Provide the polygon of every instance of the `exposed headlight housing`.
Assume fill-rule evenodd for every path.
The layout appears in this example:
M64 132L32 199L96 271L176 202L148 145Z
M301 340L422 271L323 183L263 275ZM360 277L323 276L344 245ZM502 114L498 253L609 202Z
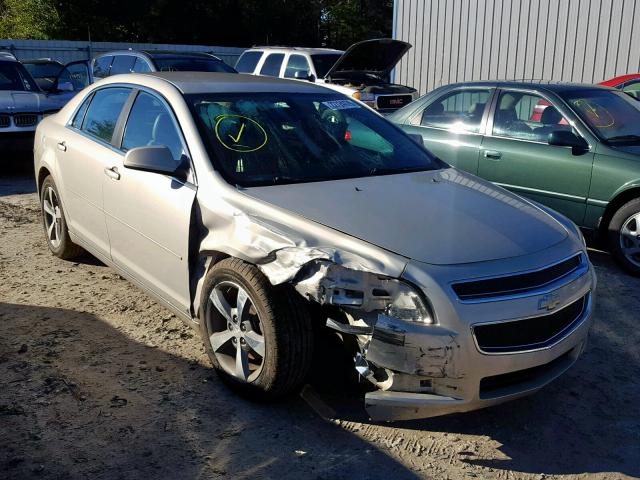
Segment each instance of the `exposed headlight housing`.
M309 271L307 276L296 284L295 288L302 294L313 299L319 303L359 309L369 312L379 312L391 317L406 321L428 324L434 324L435 320L431 307L420 291L404 281L367 272L349 269L329 262L320 261L313 266L313 271Z

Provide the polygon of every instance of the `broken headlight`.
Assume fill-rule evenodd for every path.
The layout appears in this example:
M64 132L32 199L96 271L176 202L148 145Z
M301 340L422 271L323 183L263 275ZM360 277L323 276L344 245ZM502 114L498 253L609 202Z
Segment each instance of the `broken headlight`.
M421 296L414 288L407 284L397 280L391 281L397 283L397 287L391 296L391 300L386 309L385 314L390 317L396 318L402 320L428 324L435 323L430 309Z
M306 297L312 298L319 303L361 309L367 312L379 312L391 317L403 320L428 324L435 323L432 310L426 300L417 289L409 284L399 280L363 271L350 269L325 261L321 261L310 265L306 275L297 282L296 289Z

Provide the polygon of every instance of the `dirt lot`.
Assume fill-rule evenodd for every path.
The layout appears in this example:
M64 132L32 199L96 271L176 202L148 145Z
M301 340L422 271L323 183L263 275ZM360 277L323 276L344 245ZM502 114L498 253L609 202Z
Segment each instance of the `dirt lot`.
M0 178L0 478L97 478L307 478L311 479L430 478L627 478L640 476L640 281L620 272L606 254L591 252L599 279L596 320L588 352L564 377L532 397L484 411L414 422L379 424L368 422L353 392L340 395L320 377L312 382L314 390L337 412L338 420L326 421L300 397L267 406L248 403L228 392L210 369L198 336L155 302L89 255L74 264L54 258L46 249L34 187L29 177Z

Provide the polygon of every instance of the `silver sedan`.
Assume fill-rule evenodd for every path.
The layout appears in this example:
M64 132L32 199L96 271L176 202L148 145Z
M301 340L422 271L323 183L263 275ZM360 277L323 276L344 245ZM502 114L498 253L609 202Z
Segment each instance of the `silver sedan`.
M323 327L337 333L355 358L354 368L373 385L364 402L371 417L390 420L431 416L485 407L534 392L567 370L584 350L592 316L595 278L580 231L565 217L447 165L393 125L358 102L333 91L308 83L250 76L175 72L110 77L83 90L61 111L41 122L35 136L35 168L47 241L52 253L67 260L86 250L155 297L200 332L212 363L225 382L243 395L269 400L297 390L307 375L313 355L331 355L324 351L313 352L313 334Z

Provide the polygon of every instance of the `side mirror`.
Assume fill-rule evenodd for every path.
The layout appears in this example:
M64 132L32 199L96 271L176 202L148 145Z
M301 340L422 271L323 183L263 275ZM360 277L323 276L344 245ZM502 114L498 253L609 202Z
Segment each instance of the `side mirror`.
M421 134L416 134L408 133L407 135L414 141L419 145L422 147L425 147L424 140L424 139Z
M300 80L307 80L311 82L315 82L316 79L314 75L310 74L309 71L305 70L299 70L294 73L294 78Z
M173 155L168 147L161 145L148 146L133 148L126 153L123 164L126 168L174 176L182 180L186 180L188 169L188 162L185 156L179 164L173 157Z
M578 155L588 151L589 147L586 141L582 138L570 131L562 130L552 131L548 136L548 144L551 145L565 147L571 147L573 155Z

